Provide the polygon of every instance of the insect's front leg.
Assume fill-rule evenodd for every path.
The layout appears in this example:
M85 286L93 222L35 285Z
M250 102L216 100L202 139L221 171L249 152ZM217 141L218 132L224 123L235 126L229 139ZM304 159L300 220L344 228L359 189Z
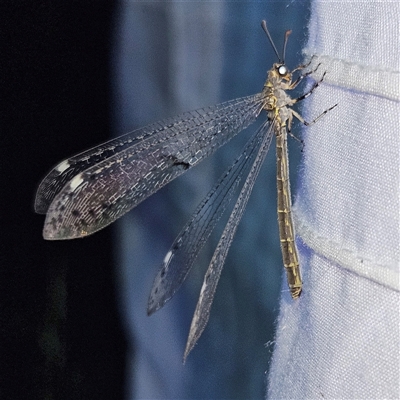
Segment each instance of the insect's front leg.
M290 84L289 89L291 90L297 87L298 85L304 78L317 71L321 63L319 63L316 67L316 68L305 73L300 75L297 79ZM292 73L298 70L300 70L308 67L310 64L312 60L311 58L310 62L304 65L301 65L293 70Z
M304 64L302 64L298 66L290 72L292 72L292 74L297 71L300 70L302 70L306 68L311 64L313 60L313 59L317 56L313 55L308 63Z

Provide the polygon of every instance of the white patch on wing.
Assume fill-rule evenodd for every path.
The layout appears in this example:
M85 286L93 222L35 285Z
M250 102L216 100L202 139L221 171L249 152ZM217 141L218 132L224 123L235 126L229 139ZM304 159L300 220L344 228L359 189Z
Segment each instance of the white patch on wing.
M70 189L73 191L75 191L78 186L83 182L82 174L79 174L73 178L70 182Z
M164 262L164 265L167 265L169 263L172 256L172 252L170 249L166 255L163 262Z
M206 291L208 284L206 279L205 279L202 285L200 293L199 300L200 302L200 300L204 294L205 290Z
M71 166L68 160L63 160L65 161L60 162L55 169L61 174L62 173Z

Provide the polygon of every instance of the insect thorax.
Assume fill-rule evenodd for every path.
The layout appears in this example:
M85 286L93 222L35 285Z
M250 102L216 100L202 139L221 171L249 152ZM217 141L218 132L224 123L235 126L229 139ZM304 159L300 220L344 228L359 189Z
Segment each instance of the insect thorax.
M263 107L267 112L269 120L275 120L279 126L287 121L290 111L287 107L291 105L292 100L285 91L290 88L292 77L291 73L284 64L276 63L272 67L268 72L268 76L263 88L264 102Z

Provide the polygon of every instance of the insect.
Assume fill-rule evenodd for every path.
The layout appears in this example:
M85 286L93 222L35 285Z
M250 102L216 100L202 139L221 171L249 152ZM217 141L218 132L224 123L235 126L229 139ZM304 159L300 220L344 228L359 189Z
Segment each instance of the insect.
M290 291L293 298L300 297L302 286L291 211L291 201L288 168L287 133L291 134L292 120L296 118L306 125L314 123L336 105L325 111L309 124L290 107L309 96L322 81L325 75L305 94L296 99L290 98L286 91L294 89L311 71L301 74L293 81L292 73L306 69L310 63L297 67L291 72L284 63L287 40L291 31L285 33L281 58L267 28L266 22L262 20L262 27L278 58L269 71L262 92L209 107L190 112L152 124L111 140L64 160L54 167L38 186L35 202L35 212L46 214L43 232L44 238L50 240L81 238L94 233L110 224L169 182L213 153L254 121L264 109L267 114L267 119L250 139L234 162L225 172L200 204L169 250L155 279L148 302L148 315L161 308L175 293L186 278L199 252L231 200L240 189L237 199L206 273L192 322L184 355L184 362L204 330L208 320L211 306L224 262L258 174L269 148L273 136L276 136L278 205L278 221L282 254Z

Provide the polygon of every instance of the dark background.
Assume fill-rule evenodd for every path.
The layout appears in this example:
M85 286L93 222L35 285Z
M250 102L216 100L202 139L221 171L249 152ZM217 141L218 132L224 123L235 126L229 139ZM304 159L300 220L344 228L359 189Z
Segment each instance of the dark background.
M33 211L34 193L39 182L52 165L64 158L109 137L110 115L109 105L110 89L109 79L110 33L116 4L112 1L64 2L43 1L35 3L17 1L1 7L1 115L1 224L2 228L0 278L1 313L0 398L5 399L64 398L68 399L91 398L122 398L126 344L120 323L116 302L113 265L111 261L111 232L106 230L84 241L64 242L45 242L41 235L44 218Z

